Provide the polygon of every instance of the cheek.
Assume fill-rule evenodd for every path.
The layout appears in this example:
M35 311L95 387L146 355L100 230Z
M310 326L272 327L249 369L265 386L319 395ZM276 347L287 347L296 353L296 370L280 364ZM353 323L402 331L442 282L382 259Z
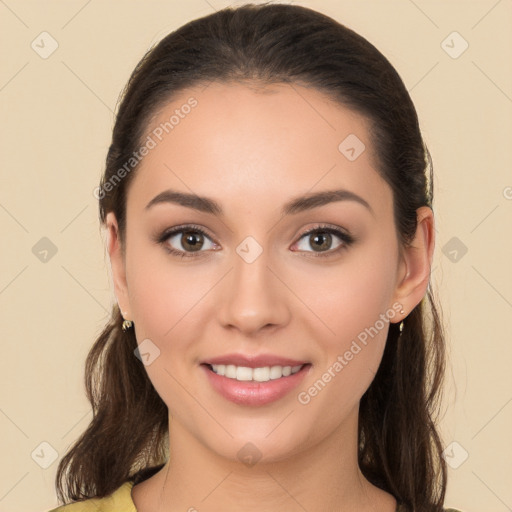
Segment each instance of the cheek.
M333 403L340 408L355 406L370 384L378 369L385 346L390 323L398 312L391 304L395 284L397 253L391 244L387 244L384 239L377 239L349 256L342 264L301 277L303 290L308 290L304 300L321 320L321 324L309 314L303 317L303 324L309 335L321 349L320 356L315 373L308 385L314 384L313 395L325 387L330 389L318 403L325 401L324 406Z
M149 339L153 345L149 345L158 356L145 368L149 377L157 392L172 412L177 410L184 414L194 414L193 406L181 387L193 369L195 358L194 343L201 339L201 331L204 337L205 320L202 314L203 303L211 286L211 271L209 276L197 268L193 270L187 269L184 264L180 264L168 257L164 250L152 248L144 248L133 239L133 249L127 256L127 278L137 340L139 345Z

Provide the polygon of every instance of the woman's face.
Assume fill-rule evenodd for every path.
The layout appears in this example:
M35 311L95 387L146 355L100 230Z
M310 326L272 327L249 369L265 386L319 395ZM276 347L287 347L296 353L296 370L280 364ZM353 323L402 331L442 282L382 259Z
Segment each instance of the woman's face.
M422 298L428 281L407 285L411 269L400 255L393 217L392 191L376 171L366 120L313 89L281 84L258 90L247 85L211 83L207 88L187 89L157 113L143 138L147 149L127 194L126 255L121 257L115 231L115 217L109 213L110 243L116 293L122 309L132 319L148 375L170 412L171 432L186 432L187 439L230 459L277 460L307 449L337 434L354 433L359 401L377 373L390 322L399 322Z

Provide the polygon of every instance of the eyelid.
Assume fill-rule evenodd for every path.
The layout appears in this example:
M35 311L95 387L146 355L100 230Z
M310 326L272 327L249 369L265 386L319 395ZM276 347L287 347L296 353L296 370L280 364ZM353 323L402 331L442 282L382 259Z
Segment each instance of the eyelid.
M209 234L207 230L201 226L193 224L183 224L164 230L161 234L156 236L156 241L165 241L171 236L181 232L186 231L198 232L209 238L213 241L213 237Z

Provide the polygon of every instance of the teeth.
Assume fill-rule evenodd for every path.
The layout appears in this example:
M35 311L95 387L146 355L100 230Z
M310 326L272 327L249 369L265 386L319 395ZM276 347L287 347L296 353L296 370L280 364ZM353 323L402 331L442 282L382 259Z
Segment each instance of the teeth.
M241 381L248 381L252 380L253 375L253 371L251 368L245 367L237 367L236 370L236 380Z
M302 367L302 365L294 366L279 366L251 368L240 366L218 364L220 365L211 365L212 370L219 375L240 381L248 381L265 382L294 374L298 372Z

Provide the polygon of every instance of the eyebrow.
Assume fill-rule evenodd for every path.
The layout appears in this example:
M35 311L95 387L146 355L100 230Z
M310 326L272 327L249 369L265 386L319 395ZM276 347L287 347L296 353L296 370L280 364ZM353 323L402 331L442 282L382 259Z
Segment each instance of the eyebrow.
M370 211L372 215L375 215L373 210L367 201L358 195L350 191L343 189L337 189L318 192L294 198L285 204L280 212L282 216L295 214L335 202L340 201L353 201L362 205ZM222 216L223 212L222 208L218 202L210 198L168 189L155 196L146 206L144 210L148 210L157 204L168 203L176 204L202 212L218 216Z

